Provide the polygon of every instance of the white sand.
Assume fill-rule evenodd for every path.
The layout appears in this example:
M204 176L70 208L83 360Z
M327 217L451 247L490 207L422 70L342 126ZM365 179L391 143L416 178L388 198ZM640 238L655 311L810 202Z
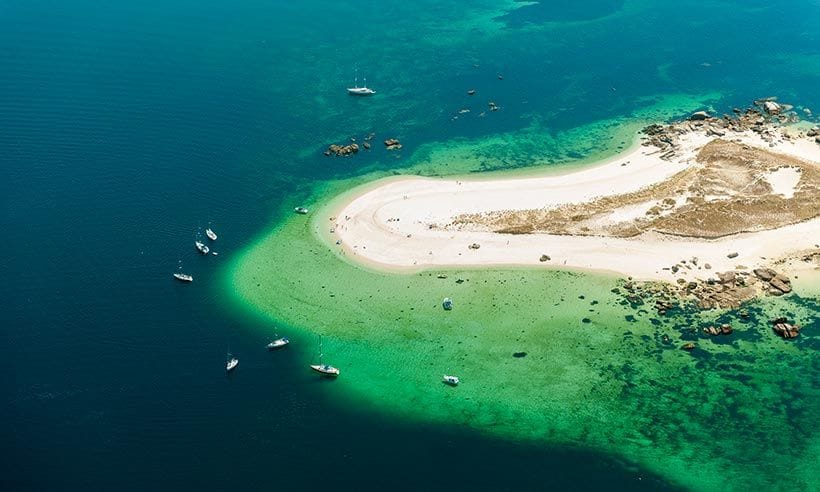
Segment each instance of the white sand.
M372 184L337 210L332 241L340 240L344 255L375 268L390 270L413 270L438 266L526 265L611 271L641 279L705 278L738 265L753 267L795 252L813 248L820 239L820 218L775 230L740 234L716 240L681 238L650 233L627 239L600 237L539 234L515 235L493 233L444 230L438 227L450 223L455 216L466 213L534 209L587 201L597 197L631 192L666 179L693 164L697 150L711 139L698 132L682 137L682 151L673 163L660 159L656 148L638 147L621 156L578 171L532 178L485 180L464 180L409 177ZM771 150L820 163L820 147L812 143L782 141ZM700 267L685 268L674 277L669 266L698 256ZM793 177L784 172L771 178L774 187L786 191ZM744 142L763 148L770 148L754 134L739 136ZM551 257L546 263L538 261L543 253ZM471 243L479 243L480 249L467 248ZM737 258L729 259L727 254L738 252ZM711 270L701 268L709 262Z
M801 169L793 167L782 167L770 172L765 175L765 179L770 185L774 194L779 194L788 199L794 197L795 188L801 177Z

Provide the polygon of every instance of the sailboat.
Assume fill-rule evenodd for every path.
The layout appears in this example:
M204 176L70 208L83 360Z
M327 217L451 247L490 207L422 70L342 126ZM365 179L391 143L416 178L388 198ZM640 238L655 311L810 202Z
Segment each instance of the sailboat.
M364 85L359 88L357 70L354 79L354 87L347 89L348 94L352 95L361 96L365 96L372 95L376 93L376 91L367 87L366 80L366 76L364 79Z
M320 335L319 348L319 364L314 365L310 365L311 369L316 371L323 375L333 377L338 376L340 372L338 368L323 363L323 356L322 349L323 345L321 336Z
M228 353L227 356L226 371L229 372L231 371L238 366L239 362L238 358L232 357L230 353Z

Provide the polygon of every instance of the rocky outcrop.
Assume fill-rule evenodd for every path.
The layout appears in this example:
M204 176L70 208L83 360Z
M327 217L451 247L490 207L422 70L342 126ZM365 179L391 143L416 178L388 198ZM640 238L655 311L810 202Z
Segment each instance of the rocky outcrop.
M344 157L352 155L359 151L359 144L354 143L347 145L341 145L333 144L328 147L324 153L325 156L340 156Z
M796 338L799 334L801 327L797 325L790 324L786 318L783 317L772 320L773 329L777 334L786 339L791 339Z
M625 281L620 288L613 289L613 292L623 295L629 303L635 306L652 302L658 314L663 315L677 306L682 304L694 306L704 310L713 309L736 309L746 302L762 295L783 295L792 292L791 280L786 276L770 268L760 267L751 272L744 270L732 270L724 272L716 272L715 276L704 280L677 278L675 283ZM681 267L683 261L669 269L673 272L684 272L688 270ZM813 261L815 256L809 255L803 261Z
M769 282L770 287L769 292L774 295L778 295L790 293L792 290L789 278L781 274L776 274Z
M718 327L714 326L709 326L703 329L704 333L714 336L721 335L729 335L733 333L733 329L731 325L727 324L722 324Z
M391 138L384 141L384 145L386 146L387 150L398 150L402 148L402 146L399 140L395 138Z
M701 131L709 135L718 137L725 136L733 132L752 131L759 134L767 143L772 143L777 139L790 137L779 131L775 125L798 122L799 118L790 105L777 103L774 98L766 98L754 101L753 107L743 110L734 107L732 115L712 116L704 111L694 112L688 119L668 125L653 124L646 127L641 131L647 137L642 144L659 148L662 158L668 159L676 155L678 148L678 142L680 135L694 131ZM820 133L813 135L820 139Z

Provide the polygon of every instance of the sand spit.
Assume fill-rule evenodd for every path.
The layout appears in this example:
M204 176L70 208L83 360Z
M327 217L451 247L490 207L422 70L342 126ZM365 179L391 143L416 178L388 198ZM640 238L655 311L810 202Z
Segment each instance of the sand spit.
M409 270L447 266L524 265L611 271L637 279L673 282L714 280L716 273L775 266L779 273L817 267L820 236L820 148L810 130L807 134L779 126L773 116L753 109L720 119L702 115L665 127L654 125L644 130L643 145L615 158L578 171L522 179L466 180L410 177L377 183L342 205L331 218L331 238L347 257L383 270Z

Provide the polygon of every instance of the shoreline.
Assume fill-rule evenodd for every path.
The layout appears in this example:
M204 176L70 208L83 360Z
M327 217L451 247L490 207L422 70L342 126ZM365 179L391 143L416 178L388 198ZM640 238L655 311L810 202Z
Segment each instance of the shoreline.
M771 266L774 261L816 251L817 245L807 238L820 237L820 218L816 217L781 227L760 231L731 234L714 239L653 232L645 232L629 238L600 235L548 234L543 233L513 234L475 228L464 230L452 222L455 217L496 213L500 210L513 212L581 204L602 198L626 194L661 184L687 169L697 166L696 157L704 146L716 138L707 131L688 131L679 137L674 157L669 159L667 150L636 140L627 151L585 166L551 170L538 176L512 177L425 178L410 176L389 177L364 184L336 198L320 212L326 228L319 224L320 236L342 257L356 264L381 272L410 273L438 268L529 267L573 269L629 276L641 280L675 281L681 277L670 266L694 256L710 267L684 271L688 280L705 280L718 271ZM745 146L768 150L820 166L820 147L806 138L785 138L769 142L746 130L727 137ZM813 264L791 262L788 272L814 269ZM772 187L781 185L772 179Z

